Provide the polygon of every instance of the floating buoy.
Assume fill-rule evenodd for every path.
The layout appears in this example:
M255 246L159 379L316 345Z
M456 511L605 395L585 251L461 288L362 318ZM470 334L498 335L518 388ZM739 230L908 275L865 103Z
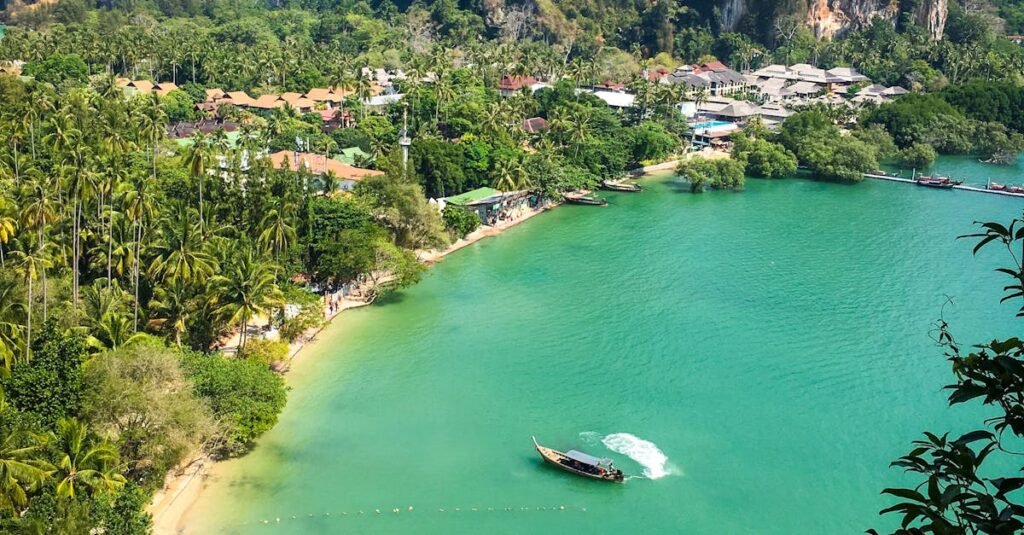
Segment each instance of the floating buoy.
M264 525L265 524L269 524L269 521L267 520L263 520Z
M565 510L565 506L563 505L559 507L559 510L563 511Z
M397 508L394 508L393 511L393 513L397 514L398 513L401 511Z
M412 512L414 510L413 507L414 506L409 506L408 509L409 512Z
M455 512L460 512L460 508L455 508Z
M442 512L442 513L446 511L442 508L438 510L440 511L438 512Z
M380 509L375 509L375 513L380 514L381 510L380 512Z
M275 519L276 523L280 523L281 520L280 517L278 517Z
M475 508L471 508L472 513L473 512L476 512L477 510L477 508L473 507Z

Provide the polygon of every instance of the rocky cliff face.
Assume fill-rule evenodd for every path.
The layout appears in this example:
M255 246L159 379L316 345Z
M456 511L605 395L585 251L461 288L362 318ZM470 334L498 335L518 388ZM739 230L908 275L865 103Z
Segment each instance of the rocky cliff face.
M805 21L818 37L831 38L865 26L877 17L895 23L900 14L900 0L804 0L788 3L795 6L787 9L772 8L771 5L781 3L752 0L719 0L722 24L727 29L735 29L747 14L755 14L764 23L764 16L778 18L794 16ZM936 39L941 39L946 20L948 0L920 0L919 5L911 15L915 21L927 30Z

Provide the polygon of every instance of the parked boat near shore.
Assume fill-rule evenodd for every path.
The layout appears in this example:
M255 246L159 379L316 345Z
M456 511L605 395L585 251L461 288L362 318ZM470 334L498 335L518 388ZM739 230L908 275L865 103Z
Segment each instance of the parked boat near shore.
M631 183L627 183L616 181L610 181L606 180L601 182L601 188L606 190L622 192L640 192L644 190L639 184Z
M603 199L593 197L586 194L578 193L567 193L563 195L566 202L570 204L601 206L607 205L607 201Z

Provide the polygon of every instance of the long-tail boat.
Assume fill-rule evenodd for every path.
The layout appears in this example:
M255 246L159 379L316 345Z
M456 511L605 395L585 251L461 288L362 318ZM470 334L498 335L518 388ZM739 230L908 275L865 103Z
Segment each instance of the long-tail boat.
M602 189L621 192L641 192L643 189L640 185L636 184L604 180L601 184Z
M540 445L534 436L532 438L536 449L545 461L565 471L587 478L613 482L624 482L624 476L622 471L614 467L610 459L594 457L588 454L575 450L570 450L566 452L562 452Z
M1006 190L1006 186L998 183L992 182L990 182L986 188L992 191L1004 191Z
M583 194L567 193L563 195L566 202L572 204L603 206L607 205L607 200L596 198Z
M961 185L964 181L953 181L946 177L938 177L922 176L917 178L916 183L921 186L944 189L951 189L955 186Z

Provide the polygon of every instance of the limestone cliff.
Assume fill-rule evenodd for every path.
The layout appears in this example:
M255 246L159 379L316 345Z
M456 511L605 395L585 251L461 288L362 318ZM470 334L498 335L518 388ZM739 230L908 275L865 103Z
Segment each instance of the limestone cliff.
M877 17L895 23L900 15L902 5L909 3L898 0L801 0L788 2L756 0L718 0L722 24L726 30L736 29L746 15L758 18L761 26L770 19L791 18L804 21L818 37L834 37L865 26ZM941 39L946 20L948 0L919 0L913 3L909 14L915 22L923 27L936 39Z

